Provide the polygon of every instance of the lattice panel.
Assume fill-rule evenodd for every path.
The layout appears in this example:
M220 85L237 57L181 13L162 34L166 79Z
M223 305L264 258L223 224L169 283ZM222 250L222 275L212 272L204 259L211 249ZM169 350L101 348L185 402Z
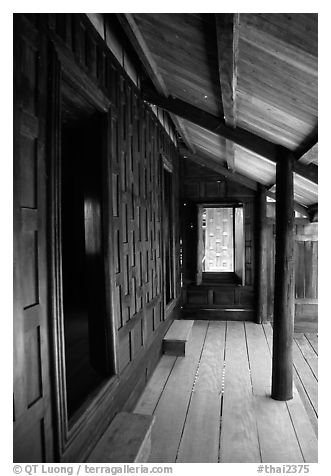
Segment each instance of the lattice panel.
M173 157L174 150L167 149L170 140L161 136L156 119L147 106L141 101L136 92L128 82L120 78L120 102L117 112L113 116L111 136L112 147L113 223L114 260L116 308L116 316L120 342L120 371L128 364L150 340L164 317L162 305L162 279L161 186L161 162L160 151L166 150L167 155Z

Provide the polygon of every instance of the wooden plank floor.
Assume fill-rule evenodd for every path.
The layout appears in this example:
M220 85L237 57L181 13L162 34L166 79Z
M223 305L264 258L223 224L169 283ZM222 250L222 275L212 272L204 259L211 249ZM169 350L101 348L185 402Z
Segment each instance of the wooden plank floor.
M160 361L136 407L134 412L155 415L155 423L152 430L152 450L149 462L171 463L246 462L311 463L317 461L317 334L295 333L293 346L294 382L294 398L286 403L270 399L271 378L272 328L270 324L260 325L249 322L220 322L219 321L195 321L185 357L163 356Z

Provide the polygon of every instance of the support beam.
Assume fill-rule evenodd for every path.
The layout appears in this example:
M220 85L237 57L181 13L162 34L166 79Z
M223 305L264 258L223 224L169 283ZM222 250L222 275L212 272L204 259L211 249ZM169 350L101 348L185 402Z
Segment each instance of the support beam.
M268 250L267 235L266 210L266 188L259 184L257 201L258 200L257 218L258 252L258 267L257 278L258 282L257 317L257 323L260 324L267 321L268 297L267 291L268 287L267 264L267 248Z
M193 161L199 165L206 167L218 173L224 177L248 188L252 190L257 191L258 187L258 183L251 179L235 172L229 171L226 167L207 157L200 153L193 154L181 148L180 150L181 155Z
M317 122L315 126L309 135L305 137L305 138L293 153L295 159L299 160L311 149L318 143L318 125Z
M162 76L159 72L153 57L132 14L126 13L118 13L117 17L124 31L132 45L142 64L147 74L157 91L164 96L168 96L168 91ZM168 111L174 123L181 135L186 145L193 154L195 151L193 144L180 118L177 117L169 111Z
M187 131L182 119L174 114L170 113L171 118L173 121L182 138L183 141L188 148L191 153L195 153L196 151L195 147Z
M308 218L309 218L309 211L308 207L306 207L294 201L294 210ZM267 190L266 193L267 196L276 200L276 197L277 193L275 193L269 190Z
M233 142L229 140L226 139L225 141L226 159L227 167L229 171L235 172L235 147Z
M316 161L318 161L318 142L316 142L313 146L298 159L302 164L304 164L308 165L315 162Z
M166 97L149 90L143 90L143 97L145 100L179 116L217 135L230 140L258 154L275 162L276 160L276 145L245 130L240 128L233 129L227 126L224 120L202 110L182 100L172 97Z
M292 352L294 321L294 205L293 182L293 155L284 156L281 150L276 172L277 195L276 208L276 250L275 273L274 311L273 334L272 386L272 398L278 400L285 401L293 398L293 373Z
M294 155L297 160L296 165L296 172L301 176L300 171L302 172L301 166L304 165L304 175L311 177L307 179L309 179L313 182L317 184L318 182L318 166L314 162L318 156L318 147L317 136L312 140L314 145L310 149L306 150L306 149L299 148L299 151L305 151L301 157L298 152ZM267 187L269 190L273 188L275 184L273 183Z
M218 62L219 76L223 107L225 124L230 127L236 128L237 119L236 100L237 76L238 46L239 34L239 13L228 13L220 14L215 14L217 40ZM235 151L233 142L226 139L226 156L227 166L229 170L235 170Z
M317 203L308 207L309 217L310 217L310 221L314 223L314 222L318 222L318 203Z
M238 47L239 31L239 14L226 13L220 14L215 14L216 25L218 61L219 76L222 98L225 124L235 129L237 120L236 101L237 75Z
M294 172L298 175L305 178L310 181L316 184L318 184L318 166L312 163L307 165L303 163L300 161L295 160L294 165Z
M223 120L194 106L179 99L171 97L168 98L152 91L143 90L143 98L147 101L179 116L217 135L230 140L239 145L265 158L277 163L278 150L283 150L283 155L292 153L286 148L279 146L244 129L239 128L233 129L227 126ZM314 183L318 183L317 168L312 169L296 161L294 163L294 172L310 181Z

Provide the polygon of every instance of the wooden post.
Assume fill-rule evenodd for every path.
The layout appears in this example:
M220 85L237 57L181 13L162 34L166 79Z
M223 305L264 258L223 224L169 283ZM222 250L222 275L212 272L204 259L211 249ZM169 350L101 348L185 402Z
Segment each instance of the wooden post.
M197 231L198 235L197 250L197 260L196 281L196 285L200 285L202 282L202 261L204 253L203 241L202 220L203 210L203 206L199 205L198 208L198 218L197 225L198 229Z
M261 324L262 322L266 322L267 318L268 296L267 291L268 287L267 282L267 236L266 213L266 189L263 185L259 184L258 191L258 220L257 224L258 244L258 288L257 311L257 323Z
M293 373L292 350L294 319L294 206L293 183L293 155L285 154L280 151L276 169L276 251L275 274L274 314L273 337L272 386L272 399L285 401L293 398L292 387Z

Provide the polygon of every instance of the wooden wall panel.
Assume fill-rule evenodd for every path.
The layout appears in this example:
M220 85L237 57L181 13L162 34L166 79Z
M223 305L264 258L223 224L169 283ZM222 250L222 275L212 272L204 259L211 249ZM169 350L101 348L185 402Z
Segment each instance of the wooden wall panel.
M295 227L295 245L294 249L295 271L295 323L298 327L301 322L308 324L313 323L317 324L318 314L318 306L317 302L318 294L318 275L317 271L318 265L318 223L310 223L302 224L299 219ZM273 320L274 282L275 248L275 225L273 220L269 220L268 229L268 267L267 271L268 275L268 287L267 291L268 297L268 319Z
M116 412L123 408L127 399L129 407L138 397L143 383L153 370L161 353L163 335L170 324L164 305L162 205L162 154L172 163L175 211L174 222L176 296L172 308L176 306L180 293L178 181L178 159L176 147L147 104L141 100L139 91L127 75L85 16L80 14L43 14L29 17L19 16L19 28L15 31L19 42L16 47L15 164L15 292L17 298L15 305L15 461L52 461L55 457L62 461L83 461ZM48 315L58 319L57 310L47 311L47 288L51 284L46 273L46 225L48 221L46 210L48 193L45 167L46 127L55 125L47 120L54 112L47 116L45 108L49 90L46 81L46 48L49 44L59 60L59 69L64 64L74 74L89 98L93 97L93 104L110 104L109 115L109 201L111 222L107 228L111 234L111 260L107 282L114 285L106 291L112 304L114 322L117 333L118 366L116 379L98 401L98 406L82 416L77 427L68 435L58 434L54 454L51 412L49 359L53 351L48 341ZM65 409L60 401L54 420L65 419ZM50 144L55 143L54 130L49 130ZM38 25L47 37L41 38ZM54 399L60 398L57 391ZM53 384L58 385L56 377Z
M48 310L47 305L46 219L46 157L45 148L46 134L45 125L46 111L45 92L47 84L46 69L46 40L38 28L39 16L14 15L14 80L14 145L14 328L14 462L36 462L51 461L53 458L51 402L50 398Z
M116 135L116 128L121 132L117 138L117 147L113 149L112 155L113 199L113 225L114 259L118 301L118 309L122 317L119 321L122 335L126 335L126 327L130 321L135 322L128 332L129 338L125 338L119 347L129 347L121 351L122 359L121 370L133 360L143 345L153 339L153 334L157 327L154 321L162 300L161 278L162 274L161 235L161 191L160 187L161 159L160 134L155 117L137 95L130 84L121 79L121 96L120 117L113 121L112 135ZM171 148L171 159L175 158L175 149ZM137 319L138 314L143 317Z

